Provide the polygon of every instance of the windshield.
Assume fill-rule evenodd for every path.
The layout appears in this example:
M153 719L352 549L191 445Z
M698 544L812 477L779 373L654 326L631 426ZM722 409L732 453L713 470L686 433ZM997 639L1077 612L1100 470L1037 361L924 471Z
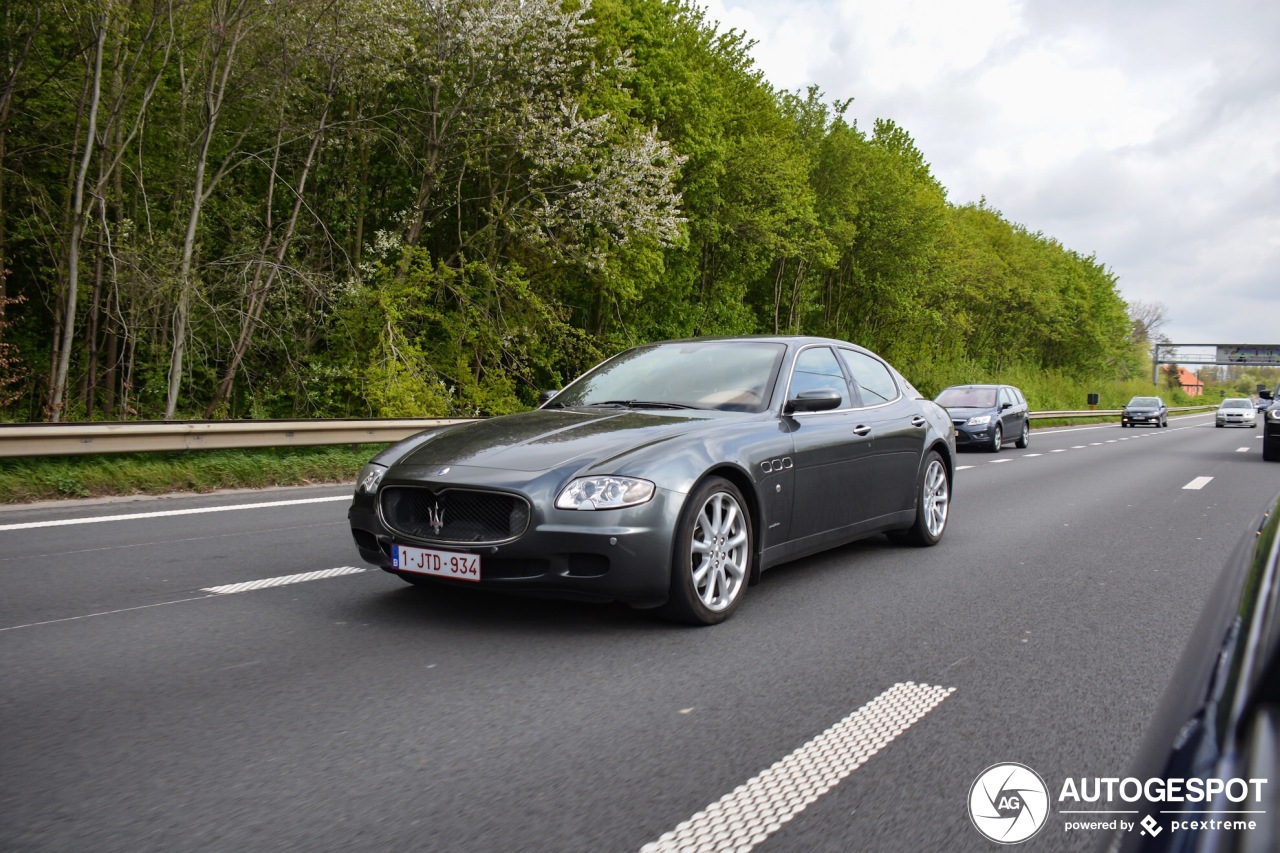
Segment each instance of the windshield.
M1136 397L1131 399L1127 406L1138 408L1158 408L1161 404L1159 398L1151 397Z
M1240 398L1226 400L1221 404L1221 408L1228 409L1253 409L1252 401Z
M785 350L785 344L760 341L689 341L642 346L623 352L573 382L546 405L551 408L574 406L612 406L634 408L687 408L712 410L761 412L767 407Z
M935 402L946 408L989 408L995 406L997 389L991 388L961 387L947 388L937 396Z

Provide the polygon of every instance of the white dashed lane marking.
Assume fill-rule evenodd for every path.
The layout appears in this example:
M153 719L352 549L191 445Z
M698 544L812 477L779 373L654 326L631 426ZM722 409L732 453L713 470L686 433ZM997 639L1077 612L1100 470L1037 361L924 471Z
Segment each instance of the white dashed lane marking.
M364 568L348 566L344 566L330 569L264 579L253 581L207 588L202 588L204 592L219 594L231 594L286 585L364 572Z
M1235 452L1247 452L1252 448L1246 447L1240 447L1242 448L1238 448Z
M0 525L0 531L31 529L75 525L211 513L301 505L352 500L350 494L324 497L244 504L195 508L81 518L63 519Z
M329 569L200 589L206 595L153 603L145 605L91 613L39 622L0 627L0 632L80 620L184 603L211 599L217 596L353 574L366 572L365 568L344 566Z
M1209 476L1201 476L1194 479L1181 488L1185 490L1200 490L1215 478Z
M644 846L641 853L718 853L725 850L746 853L762 842L908 729L956 690L908 682L895 685L821 734L657 840Z

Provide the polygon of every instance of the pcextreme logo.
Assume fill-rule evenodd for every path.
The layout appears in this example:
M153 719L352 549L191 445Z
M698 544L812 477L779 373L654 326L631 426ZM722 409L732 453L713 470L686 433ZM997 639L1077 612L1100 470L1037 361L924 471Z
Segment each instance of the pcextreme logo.
M1044 780L1032 768L1016 763L999 763L988 768L976 778L970 789L968 804L970 818L977 830L988 839L1003 844L1020 843L1034 836L1045 824L1049 811L1049 796Z

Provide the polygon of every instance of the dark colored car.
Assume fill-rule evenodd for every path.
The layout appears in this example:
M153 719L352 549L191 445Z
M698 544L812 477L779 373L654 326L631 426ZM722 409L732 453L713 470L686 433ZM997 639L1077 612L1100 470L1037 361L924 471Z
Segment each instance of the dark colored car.
M680 621L710 625L729 617L765 568L880 532L919 546L937 544L947 522L953 472L954 433L948 416L876 355L847 342L807 337L750 337L671 341L635 347L611 358L568 385L537 410L424 432L386 449L362 470L348 517L360 556L413 584L466 583L501 591L596 601L621 600Z
M982 448L997 453L1006 440L1013 437L1018 448L1029 447L1030 427L1029 409L1025 398L1020 390L1012 385L962 385L947 387L934 400L947 410L955 426L958 446Z
M1162 697L1126 780L1137 780L1136 799L1116 800L1111 808L1137 810L1128 820L1133 829L1113 835L1104 850L1152 853L1160 851L1272 851L1280 849L1280 500L1278 496L1241 539L1216 583ZM1224 789L1211 800L1204 796L1220 782Z
M1262 451L1263 459L1267 461L1280 461L1280 384L1272 393L1265 390L1259 392L1261 397L1268 401L1268 406L1259 415L1263 422Z
M1140 424L1147 424L1158 427L1168 427L1168 409L1162 398L1155 396L1141 396L1132 398L1123 408L1121 415L1121 427L1136 426Z

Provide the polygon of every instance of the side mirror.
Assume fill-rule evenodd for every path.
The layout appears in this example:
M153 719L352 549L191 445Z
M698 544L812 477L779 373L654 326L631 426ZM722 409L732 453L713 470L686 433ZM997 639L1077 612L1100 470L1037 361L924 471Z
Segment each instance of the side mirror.
M1264 400L1269 400L1273 399L1273 393L1269 390L1259 390L1259 397Z
M552 400L560 391L555 390L542 390L539 395L539 405L544 405Z
M795 397L788 400L785 409L786 413L801 412L814 412L831 410L839 407L844 398L838 390L830 388L820 388L800 392Z
M1000 410L1003 411L1012 408L1012 403L1006 402L1000 405Z

